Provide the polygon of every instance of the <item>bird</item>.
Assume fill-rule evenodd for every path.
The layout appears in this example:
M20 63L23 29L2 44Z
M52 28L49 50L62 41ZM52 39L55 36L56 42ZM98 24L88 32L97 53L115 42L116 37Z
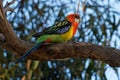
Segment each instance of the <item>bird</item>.
M53 25L49 27L44 29L42 32L38 32L33 35L33 37L37 37L37 41L36 42L33 46L33 47L28 50L24 55L23 53L23 56L18 59L15 63L19 63L20 62L25 58L31 53L38 49L39 47L47 43L57 43L66 42L70 40L75 34L77 31L80 21L80 15L79 15L75 13L67 15L65 19L61 21L57 22Z

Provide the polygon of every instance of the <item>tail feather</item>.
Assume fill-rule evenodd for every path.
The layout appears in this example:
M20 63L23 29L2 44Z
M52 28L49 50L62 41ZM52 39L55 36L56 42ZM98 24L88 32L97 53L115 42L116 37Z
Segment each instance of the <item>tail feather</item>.
M33 52L39 48L44 42L40 42L40 43L35 44L32 48L25 53L22 57L15 62L15 64L19 63L20 62L32 52Z

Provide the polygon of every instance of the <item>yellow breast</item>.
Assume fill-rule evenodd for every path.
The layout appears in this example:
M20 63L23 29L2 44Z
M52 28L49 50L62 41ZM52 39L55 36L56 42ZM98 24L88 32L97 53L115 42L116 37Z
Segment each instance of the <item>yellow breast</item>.
M67 32L63 34L61 34L62 39L66 42L67 41L71 39L73 35L73 27L71 25L71 27L68 32Z

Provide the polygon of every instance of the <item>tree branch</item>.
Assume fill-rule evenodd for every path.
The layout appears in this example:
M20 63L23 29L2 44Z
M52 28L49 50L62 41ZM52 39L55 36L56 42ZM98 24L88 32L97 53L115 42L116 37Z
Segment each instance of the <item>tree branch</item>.
M70 42L68 43L61 43L52 45L48 45L40 47L39 49L29 55L27 59L40 60L52 60L57 59L74 58L89 58L102 61L109 64L109 65L118 67L119 65L120 67L120 50L119 50L112 48L100 46L86 43L82 42L73 42L75 43ZM29 42L25 41L22 40L18 38L16 34L14 32L12 27L7 20L3 11L4 11L2 6L2 2L0 0L0 32L4 38L5 40L6 41L2 42L1 47L5 49L10 50L19 55L22 56L33 44ZM1 42L3 40L1 39L0 39Z

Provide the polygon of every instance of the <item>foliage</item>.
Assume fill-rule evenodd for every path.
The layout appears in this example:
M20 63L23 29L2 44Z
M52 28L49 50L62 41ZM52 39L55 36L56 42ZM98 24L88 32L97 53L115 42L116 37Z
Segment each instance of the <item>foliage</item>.
M42 61L40 62L36 61L32 61L22 62L17 65L16 65L11 64L11 62L17 60L16 55L11 52L10 52L0 49L0 80L18 79L26 79L24 78L35 80L87 80L93 80L91 79L100 80L107 80L107 76L106 71L110 67L106 64L100 61L97 61L89 59L72 59L65 61ZM29 40L30 41L35 42L35 39L31 37L33 33L43 30L46 27L48 27L56 22L60 20L63 20L67 14L75 12L77 1L73 0L65 0L67 1L61 0L19 0L14 3L11 7L14 8L14 12L11 12L7 13L7 18L12 25L14 30L19 37L25 40ZM120 37L119 33L120 21L120 16L118 19L118 15L120 15L120 13L112 7L109 0L105 1L106 0L98 0L100 1L94 0L88 0L85 7L84 8L84 13L80 12L81 14L81 23L79 27L78 33L76 35L73 40L75 41L88 42L94 44L96 44L106 46L110 46L118 48L119 47L118 42ZM118 70L117 68L113 68L116 74L119 76ZM120 1L116 0L114 1L118 2Z

